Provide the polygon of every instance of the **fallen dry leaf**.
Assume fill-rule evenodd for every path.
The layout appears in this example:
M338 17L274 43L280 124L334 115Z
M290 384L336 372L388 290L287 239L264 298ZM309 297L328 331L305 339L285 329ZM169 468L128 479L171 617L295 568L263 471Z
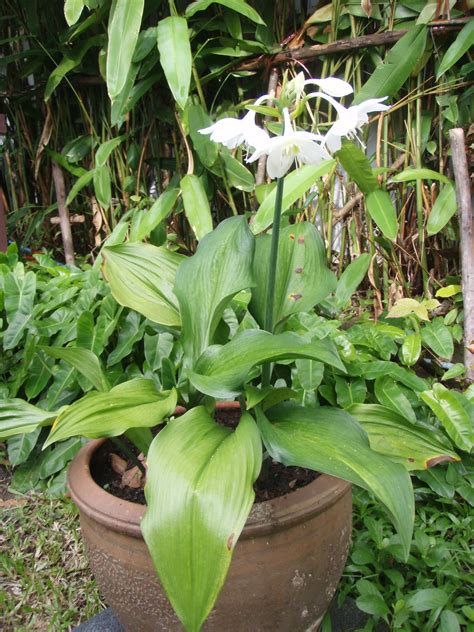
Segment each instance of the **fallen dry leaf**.
M127 461L115 453L111 453L110 457L110 461L112 469L118 474L123 475L127 467Z
M143 486L142 474L140 470L137 466L135 466L124 472L122 476L121 485L131 487L129 488L137 489Z

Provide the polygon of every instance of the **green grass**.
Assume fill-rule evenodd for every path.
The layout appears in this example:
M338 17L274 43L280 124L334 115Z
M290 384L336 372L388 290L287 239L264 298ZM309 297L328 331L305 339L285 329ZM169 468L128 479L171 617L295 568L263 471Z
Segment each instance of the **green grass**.
M0 629L6 632L55 631L70 630L100 611L102 606L95 582L89 569L82 542L77 511L70 500L47 499L34 495L13 502L27 501L22 505L12 505L12 499L0 511L0 572L2 579L0 590Z
M416 508L414 536L408 561L404 563L399 540L381 507L362 490L354 491L354 518L353 541L349 558L339 590L340 603L348 595L355 599L358 607L372 616L362 631L367 632L374 630L377 622L383 618L391 629L406 632L474 632L474 555L472 546L474 533L474 468L468 456L462 464L436 467L429 471L421 472L413 480L416 499Z
M464 465L439 466L414 478L417 506L414 537L408 562L402 560L400 543L381 507L363 491L355 491L353 544L338 594L342 603L346 594L355 599L360 609L371 615L364 632L374 630L379 619L384 619L391 630L407 632L474 632L474 609L472 605L474 561L470 540L474 533L474 467L465 460ZM5 632L55 631L70 630L100 611L103 606L89 568L82 542L77 511L69 499L49 499L36 495L12 500L14 504L23 501L23 505L4 506L0 514L0 571L2 578L0 593L0 629Z

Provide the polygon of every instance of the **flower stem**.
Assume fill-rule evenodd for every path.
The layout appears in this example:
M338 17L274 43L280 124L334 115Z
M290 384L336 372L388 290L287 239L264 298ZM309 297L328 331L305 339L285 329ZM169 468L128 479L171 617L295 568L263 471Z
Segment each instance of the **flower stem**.
M274 303L276 276L276 270L278 255L278 250L282 204L284 182L284 178L282 177L277 179L277 184L273 224L272 228L269 271L266 292L266 300L264 322L264 329L273 334L274 324ZM263 366L262 377L262 386L268 386L270 382L271 370L271 363L268 363Z

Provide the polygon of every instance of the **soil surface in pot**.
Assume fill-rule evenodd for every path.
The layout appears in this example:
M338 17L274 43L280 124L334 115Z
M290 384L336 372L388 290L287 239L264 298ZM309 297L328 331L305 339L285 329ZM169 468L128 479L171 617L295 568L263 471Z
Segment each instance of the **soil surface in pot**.
M112 465L115 454L121 458L126 465L125 470L131 470L135 464L119 447L111 441L107 441L96 452L91 462L91 475L97 484L113 495L122 499L146 505L143 487L132 487L123 484L123 474L118 472ZM305 468L285 466L270 459L266 459L263 464L261 473L254 485L256 503L283 496L309 484L317 477L318 473ZM233 429L237 426L240 415L240 410L231 409L216 411L216 421ZM122 438L128 449L138 456L138 452L133 444L126 439ZM160 426L154 431L156 435L163 426Z

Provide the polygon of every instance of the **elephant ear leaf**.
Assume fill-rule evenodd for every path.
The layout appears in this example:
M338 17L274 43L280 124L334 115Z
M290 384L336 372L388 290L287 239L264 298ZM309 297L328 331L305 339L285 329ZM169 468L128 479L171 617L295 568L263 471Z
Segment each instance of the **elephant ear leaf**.
M336 288L336 277L326 264L325 249L323 241L317 229L310 223L302 222L285 228L280 233L274 302L274 323L277 324L293 313L310 310L329 295ZM263 326L269 270L271 235L261 235L256 240L256 249L253 268L256 284L252 291L250 311L262 328Z
M147 510L142 523L142 531L160 580L174 609L188 632L198 632L212 608L223 585L231 561L233 550L253 504L254 498L253 484L260 472L262 455L261 441L255 421L248 413L244 413L235 432L217 424L203 407L197 407L171 422L156 436L149 450L147 461L148 466L146 488Z
M154 322L169 326L179 326L181 321L177 301L173 289L177 269L184 257L165 248L143 243L128 243L103 248L104 265L103 270L114 297L119 304L133 309L142 314Z
M339 477L366 489L382 502L399 534L406 559L408 557L412 535L414 518L414 499L410 476L403 466L376 452L370 448L367 435L355 419L346 412L338 409L323 407L316 409L303 408L299 406L280 406L272 409L265 414L257 408L257 422L266 447L271 457L286 465L304 467Z
M175 293L178 298L182 322L182 337L186 366L191 366L208 346L212 344L214 335L225 308L236 293L253 285L252 264L254 252L254 238L248 227L245 217L234 217L221 222L215 230L207 234L200 242L195 254L184 261L180 266L176 274Z

